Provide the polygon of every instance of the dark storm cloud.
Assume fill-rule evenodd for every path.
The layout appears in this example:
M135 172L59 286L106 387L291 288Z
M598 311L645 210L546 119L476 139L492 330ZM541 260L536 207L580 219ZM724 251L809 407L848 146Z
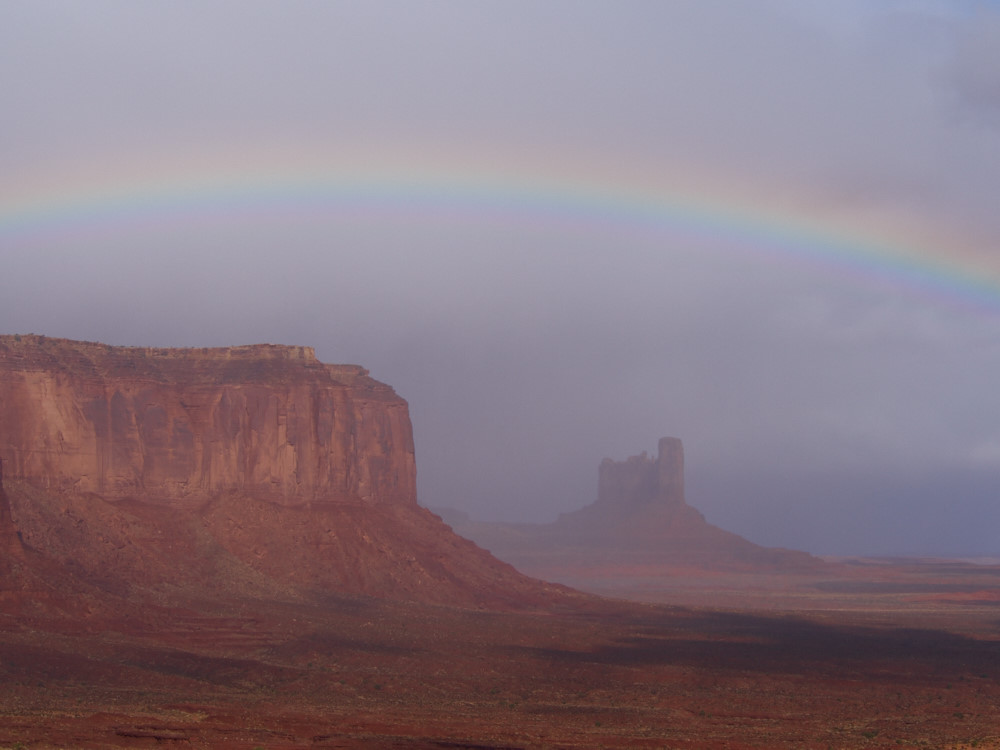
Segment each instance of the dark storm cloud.
M415 423L421 501L460 507L481 518L546 520L594 500L598 461L653 450L660 435L679 435L688 447L689 499L716 523L762 542L822 551L993 554L1000 467L1000 401L993 396L1000 365L1000 312L967 307L961 291L923 294L854 266L831 268L743 236L538 221L411 219L388 212L369 217L311 215L197 215L0 237L0 316L4 329L128 344L219 345L266 341L315 345L322 360L362 363L408 398ZM928 252L947 266L965 242L981 280L998 285L1000 149L996 124L996 6L933 2L624 2L477 3L43 2L0 4L0 81L6 115L0 123L0 211L25 197L97 190L130 179L168 182L224 162L269 174L290 154L323 170L342 162L437 163L475 177L485 164L509 165L519 175L539 166L572 184L573 167L610 186L646 184L703 188L719 213L753 209L762 198L778 217L821 217L861 244L880 226L907 238L945 237Z

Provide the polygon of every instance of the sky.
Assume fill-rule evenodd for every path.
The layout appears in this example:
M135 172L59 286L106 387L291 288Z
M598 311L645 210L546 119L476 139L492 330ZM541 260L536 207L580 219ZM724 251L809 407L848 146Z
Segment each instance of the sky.
M967 0L400 1L0 0L0 329L124 345L217 346L265 342L312 345L323 362L361 364L408 400L415 429L420 503L463 510L479 520L544 522L595 501L599 461L654 451L661 435L684 440L688 500L713 523L762 544L833 554L1000 556L1000 4Z

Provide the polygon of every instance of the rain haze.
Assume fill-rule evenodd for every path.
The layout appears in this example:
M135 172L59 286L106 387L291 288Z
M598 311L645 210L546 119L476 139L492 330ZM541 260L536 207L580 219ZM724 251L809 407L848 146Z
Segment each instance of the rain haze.
M311 345L325 362L362 364L409 401L415 432L420 502L490 520L544 522L594 501L599 460L655 451L660 436L682 437L687 458L687 499L713 523L762 544L828 554L1000 556L1000 4L956 0L586 2L64 2L0 0L0 327L5 331L141 346L219 346L262 342Z

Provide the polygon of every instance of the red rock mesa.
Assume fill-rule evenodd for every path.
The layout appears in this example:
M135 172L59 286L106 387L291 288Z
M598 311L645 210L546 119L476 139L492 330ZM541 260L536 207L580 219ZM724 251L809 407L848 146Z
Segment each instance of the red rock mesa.
M119 347L34 336L0 336L0 453L5 491L0 497L0 535L65 566L110 591L166 593L192 591L259 596L301 596L325 592L365 594L469 605L516 606L543 600L557 589L526 578L456 534L417 502L414 444L407 402L357 365L323 365L309 347L263 345L202 349L162 349Z

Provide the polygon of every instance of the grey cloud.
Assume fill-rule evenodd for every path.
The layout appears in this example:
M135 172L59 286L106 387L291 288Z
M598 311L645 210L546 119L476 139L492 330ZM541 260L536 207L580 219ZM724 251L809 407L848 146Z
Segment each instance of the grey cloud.
M982 8L956 30L954 57L951 63L949 80L953 84L961 104L978 118L995 126L1000 124L1000 10Z
M315 345L322 359L363 363L410 401L416 431L421 501L458 506L481 518L545 520L594 500L597 462L654 449L660 435L678 434L687 444L690 500L716 522L765 543L830 552L992 553L1000 407L994 395L1000 352L997 303L978 311L941 285L925 295L845 261L827 266L740 233L664 226L647 232L601 222L419 217L389 208L367 217L288 212L189 214L13 238L0 232L0 316L6 329L127 344L216 345L269 341ZM703 178L735 195L718 220L772 193L778 218L828 211L849 235L876 220L980 242L976 271L996 287L1000 158L995 129L956 115L956 103L983 119L994 117L990 78L995 67L993 11L969 17L964 4L875 2L482 3L42 2L0 5L0 82L8 114L0 124L0 197L62 188L81 174L99 184L123 169L139 174L224 153L248 168L270 168L287 151L316 156L319 169L344 154L404 155L474 173L485 162L530 171L538 162L572 184L576 168L613 188L632 178L675 185Z

